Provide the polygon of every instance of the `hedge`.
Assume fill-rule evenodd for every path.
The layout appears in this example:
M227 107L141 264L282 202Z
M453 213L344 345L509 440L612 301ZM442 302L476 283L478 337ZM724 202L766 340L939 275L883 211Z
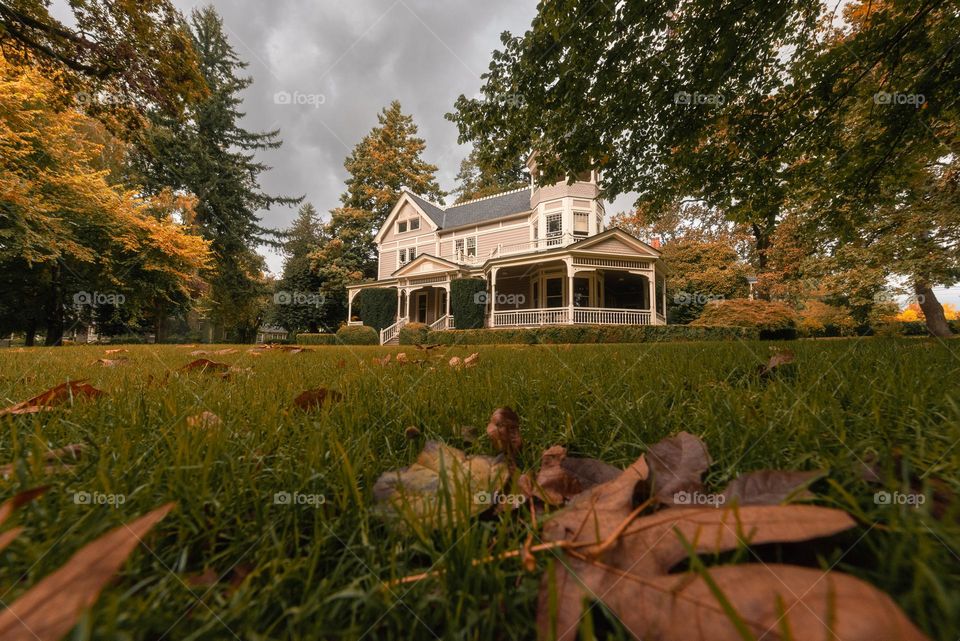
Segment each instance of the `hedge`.
M379 345L379 332L372 327L364 326L344 326L340 327L336 334L322 333L303 333L297 334L297 343L305 345Z
M399 333L399 343L407 345L427 344L426 337L430 330L427 324L412 322L403 326Z
M757 340L761 332L755 328L733 327L696 327L688 325L644 326L570 325L555 325L533 328L483 329L408 332L400 334L400 344L430 344L453 345L509 344L630 343L700 340Z
M397 300L397 290L390 288L371 288L361 290L354 299L354 306L365 326L369 326L378 332L396 322Z
M453 279L450 286L450 307L454 320L456 329L474 329L483 327L486 306L487 284L485 280L473 278Z

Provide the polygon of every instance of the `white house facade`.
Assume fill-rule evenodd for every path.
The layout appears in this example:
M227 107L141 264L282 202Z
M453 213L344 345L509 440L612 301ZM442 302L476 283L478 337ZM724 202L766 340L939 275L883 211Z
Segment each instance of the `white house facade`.
M445 207L405 190L375 238L379 252L378 279L348 287L348 323L362 324L353 314L353 302L357 294L368 287L393 288L397 291L396 323L381 332L381 343L396 342L401 327L410 322L424 323L439 331L456 327L450 308L450 283L457 278L481 278L487 281L487 292L476 300L485 307L485 326L492 328L525 327L559 324L643 325L666 324L666 272L658 249L617 228L605 229L603 206L595 172L589 172L570 185L566 182L540 187L532 179L528 187ZM536 165L530 161L531 176L536 176Z

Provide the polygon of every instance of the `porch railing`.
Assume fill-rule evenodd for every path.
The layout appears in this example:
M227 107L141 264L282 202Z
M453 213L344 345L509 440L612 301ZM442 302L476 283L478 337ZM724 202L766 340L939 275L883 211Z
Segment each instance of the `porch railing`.
M586 236L569 234L565 233L560 235L553 236L537 240L507 245L498 245L496 249L492 252L491 256L502 256L527 253L532 253L569 245L580 241L586 239Z
M497 311L492 314L490 327L524 327L545 325L566 324L570 322L569 307L502 311ZM573 312L573 323L580 324L623 325L651 325L651 311L607 308L574 307Z
M438 331L450 329L453 329L454 325L454 317L451 315L446 315L441 317L429 325L429 330Z
M584 324L619 325L651 325L651 315L650 311L607 308L596 308L574 307L574 322Z
M401 318L400 320L384 329L380 331L380 344L383 345L388 343L398 336L400 331L408 321L406 318Z

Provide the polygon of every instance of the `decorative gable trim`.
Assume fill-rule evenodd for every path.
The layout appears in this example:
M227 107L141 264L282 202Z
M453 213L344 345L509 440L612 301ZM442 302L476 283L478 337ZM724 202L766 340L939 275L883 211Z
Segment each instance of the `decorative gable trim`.
M640 240L628 233L618 228L612 228L588 238L568 247L572 252L587 251L602 251L600 247L605 243L612 241L618 242L635 251L643 255L658 259L661 255L661 252L648 244Z
M461 267L455 263L429 254L421 254L416 258L393 272L392 277L403 277L423 273L439 271L459 270ZM423 269L424 265L428 263L435 265L437 269L427 270Z
M377 233L374 240L379 246L389 229L394 225L399 214L405 204L409 204L420 214L421 219L425 220L431 231L437 231L439 228L431 218L407 192L403 191L397 202L391 210L383 224Z

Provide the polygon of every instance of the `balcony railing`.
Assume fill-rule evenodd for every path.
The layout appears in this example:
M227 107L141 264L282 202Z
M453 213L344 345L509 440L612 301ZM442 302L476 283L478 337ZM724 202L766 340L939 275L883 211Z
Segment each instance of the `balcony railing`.
M578 242L587 238L586 235L563 234L536 240L507 245L500 245L492 252L491 257L513 255L518 254L538 252L565 246Z
M490 322L490 327L526 327L546 325L570 324L570 309L567 307L557 308L499 311L493 313ZM573 311L573 323L580 324L619 325L649 325L652 321L650 311L625 309L603 308L575 307Z

